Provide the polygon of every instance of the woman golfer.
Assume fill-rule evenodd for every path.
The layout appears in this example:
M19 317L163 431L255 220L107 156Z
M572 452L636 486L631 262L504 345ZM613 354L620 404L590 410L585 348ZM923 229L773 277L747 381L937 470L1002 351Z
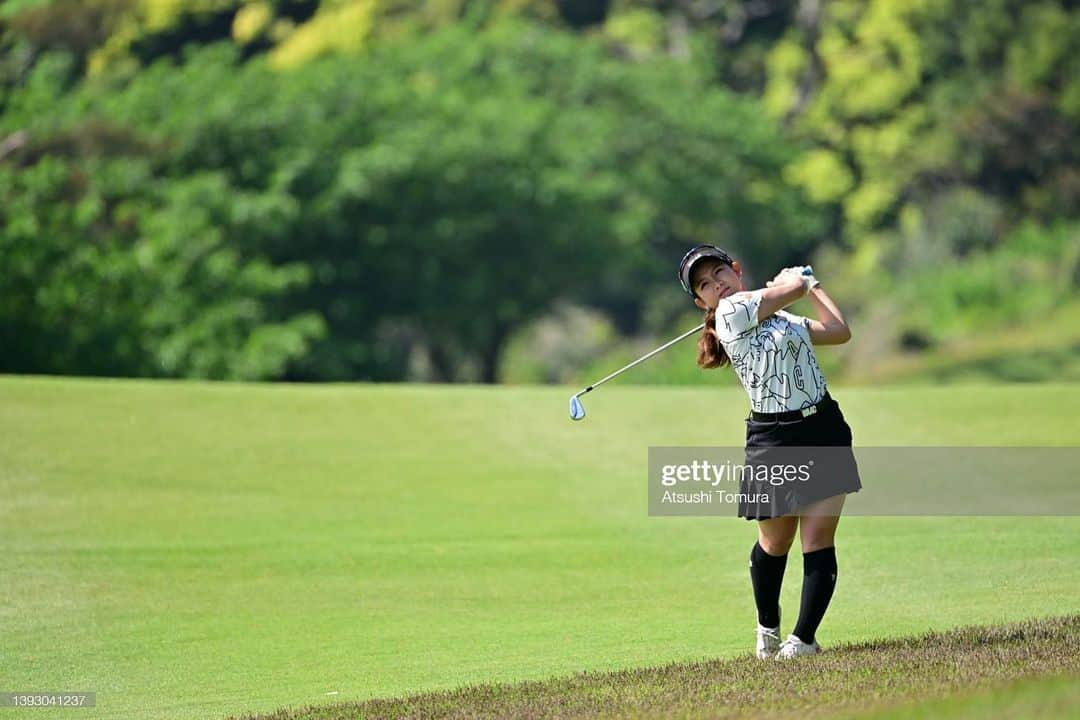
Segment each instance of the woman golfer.
M850 339L850 330L836 306L807 268L786 268L762 289L745 291L740 264L718 247L703 245L685 254L678 272L683 287L705 313L705 328L699 343L698 364L706 369L731 364L750 398L751 412L746 421L746 467L799 465L803 472L796 477L773 474L780 482L761 482L762 474L741 475L738 516L758 521L758 539L750 553L750 574L758 616L756 653L759 658L784 659L821 652L815 637L836 585L837 569L834 538L846 493L862 489L851 447L852 433L836 402L829 395L812 346L844 343ZM792 633L781 644L779 598L788 554L797 529L800 533L804 566L800 613ZM786 312L782 309L808 294L818 319L814 320Z

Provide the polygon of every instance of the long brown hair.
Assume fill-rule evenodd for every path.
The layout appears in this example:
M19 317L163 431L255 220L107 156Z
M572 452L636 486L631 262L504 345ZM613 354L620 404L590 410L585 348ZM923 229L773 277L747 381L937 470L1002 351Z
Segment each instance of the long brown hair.
M715 325L715 319L716 311L714 307L705 311L703 332L699 339L698 348L697 365L703 369L711 369L728 365L730 360L716 334Z

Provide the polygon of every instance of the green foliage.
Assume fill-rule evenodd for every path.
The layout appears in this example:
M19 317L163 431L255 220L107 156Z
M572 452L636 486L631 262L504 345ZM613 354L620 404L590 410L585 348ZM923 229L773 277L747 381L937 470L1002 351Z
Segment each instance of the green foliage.
M943 184L968 184L985 192L1019 201L1019 209L1045 220L1075 210L1080 200L1071 174L1076 163L1075 114L1079 12L1052 1L1033 3L1016 0L928 2L919 0L830 3L821 18L816 41L796 26L773 51L768 103L775 115L795 112L794 128L822 148L797 162L789 175L822 203L839 204L846 220L846 239L853 246L880 229L894 225L903 204L932 202ZM822 67L812 99L801 109L795 88L812 80L810 68ZM836 168L841 159L848 167Z
M690 243L728 239L750 265L773 266L814 232L816 218L797 193L774 180L795 151L762 116L757 105L713 87L687 64L661 57L642 63L623 63L601 42L506 22L479 33L455 26L415 42L386 44L363 56L333 55L282 73L263 61L241 63L238 54L224 45L189 53L184 63L159 62L130 78L97 75L63 97L47 126L44 144L100 125L134 147L147 181L131 191L145 203L116 252L137 257L157 289L154 303L142 303L138 340L158 373L183 376L401 379L406 374L409 354L422 345L429 353L436 377L494 380L503 347L514 329L544 314L559 296L633 304L639 283L671 276L666 262ZM43 63L11 105L8 128L18 128L59 98L50 63ZM102 145L93 157L110 157L113 150Z
M0 334L5 351L2 362L4 371L100 374L141 374L147 372L149 361L138 331L141 310L133 286L139 282L138 266L129 250L133 238L128 223L132 214L144 201L134 186L145 177L145 168L122 159L97 163L95 167L60 157L46 157L31 167L19 169L0 165L0 195L6 199L0 214L0 255L4 260L4 282L0 286Z
M944 253L900 278L890 294L889 302L905 310L896 323L895 331L901 344L936 346L949 343L960 337L1010 332L1011 328L1035 325L1051 317L1057 308L1069 302L1080 286L1080 225L1060 222L1047 228L1028 222L1015 230L996 246L968 250L962 255Z
M4 370L78 374L189 376L213 378L261 379L281 376L289 361L306 353L309 342L325 334L318 314L291 310L272 301L308 283L311 272L302 264L274 263L259 246L282 216L277 197L236 188L221 172L170 174L168 163L173 138L146 133L122 113L95 110L96 88L65 97L61 94L66 64L58 57L41 62L21 92L14 95L4 119L8 131L49 111L50 122L33 125L0 168L0 256L4 257L6 281L0 289L0 328L7 351L2 361ZM156 108L166 104L156 94L143 99Z
M609 319L602 314L577 306L564 304L554 308L550 315L521 328L507 345L504 355L500 382L513 384L542 382L565 384L575 379L570 373L602 356L620 339Z
M277 218L276 208L262 198L230 186L220 173L192 174L167 185L160 207L145 223L136 256L155 279L154 297L143 314L148 340L164 374L188 377L254 379L281 377L290 360L306 355L310 342L325 335L325 325L317 312L299 312L275 322L272 305L268 300L310 283L310 268L300 263L274 265L261 256L245 253L245 240Z
M269 300L307 282L307 269L300 265L275 267L263 259L243 255L227 241L229 233L252 220L240 217L245 208L220 177L192 176L168 185L157 179L143 158L47 157L25 169L0 168L0 190L7 199L0 226L0 253L5 259L6 282L0 292L0 320L6 351L4 370L77 374L148 375L257 379L280 376L288 361L306 352L306 342L323 334L322 321L313 313L295 313L276 320Z
M673 282L673 262L692 244L709 241L729 248L759 283L780 266L814 260L858 331L851 356L873 363L886 351L939 344L978 327L978 317L1032 318L1076 290L1070 248L1078 197L1076 128L1080 111L1080 11L1057 0L889 0L705 5L631 0L592 3L583 15L544 0L323 0L168 0L18 0L0 9L0 248L6 282L0 293L7 370L242 378L495 380L503 355L511 359L505 378L566 378L606 353L625 354L676 327L686 304ZM555 348L529 362L521 348L533 321L559 324L558 303L584 305L609 317L614 336L578 355ZM1034 290L1017 299L992 283L1009 270ZM904 305L927 298L935 322L913 321ZM1016 257L1017 242L1055 248L1047 255Z

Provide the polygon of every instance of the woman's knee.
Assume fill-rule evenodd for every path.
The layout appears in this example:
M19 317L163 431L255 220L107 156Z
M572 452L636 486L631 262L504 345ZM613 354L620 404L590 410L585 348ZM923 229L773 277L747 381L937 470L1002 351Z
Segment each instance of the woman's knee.
M798 517L785 517L764 521L759 521L758 525L759 535L758 543L764 551L770 555L777 556L786 555L794 541L798 523Z
M768 555L779 556L787 554L794 541L794 537L787 539L781 539L759 538L759 544Z
M813 552L835 546L835 542L834 537L824 534L809 537L804 536L801 540L801 547L803 554Z
M838 518L809 518L803 517L800 523L800 539L803 553L811 552L833 546L835 545L835 536Z

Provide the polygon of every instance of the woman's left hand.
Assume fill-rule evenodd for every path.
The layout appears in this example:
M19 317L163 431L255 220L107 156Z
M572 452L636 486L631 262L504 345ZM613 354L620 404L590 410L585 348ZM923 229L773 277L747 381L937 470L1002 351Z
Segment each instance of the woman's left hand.
M771 282L767 283L765 287L770 287L775 284L782 282L789 281L792 277L796 278L804 284L807 294L812 289L820 285L820 282L811 274L807 274L808 266L795 266L782 269Z
M771 281L766 282L766 287L770 287L783 282L789 282L794 277L798 278L802 283L801 274L801 268L790 267L782 269Z

